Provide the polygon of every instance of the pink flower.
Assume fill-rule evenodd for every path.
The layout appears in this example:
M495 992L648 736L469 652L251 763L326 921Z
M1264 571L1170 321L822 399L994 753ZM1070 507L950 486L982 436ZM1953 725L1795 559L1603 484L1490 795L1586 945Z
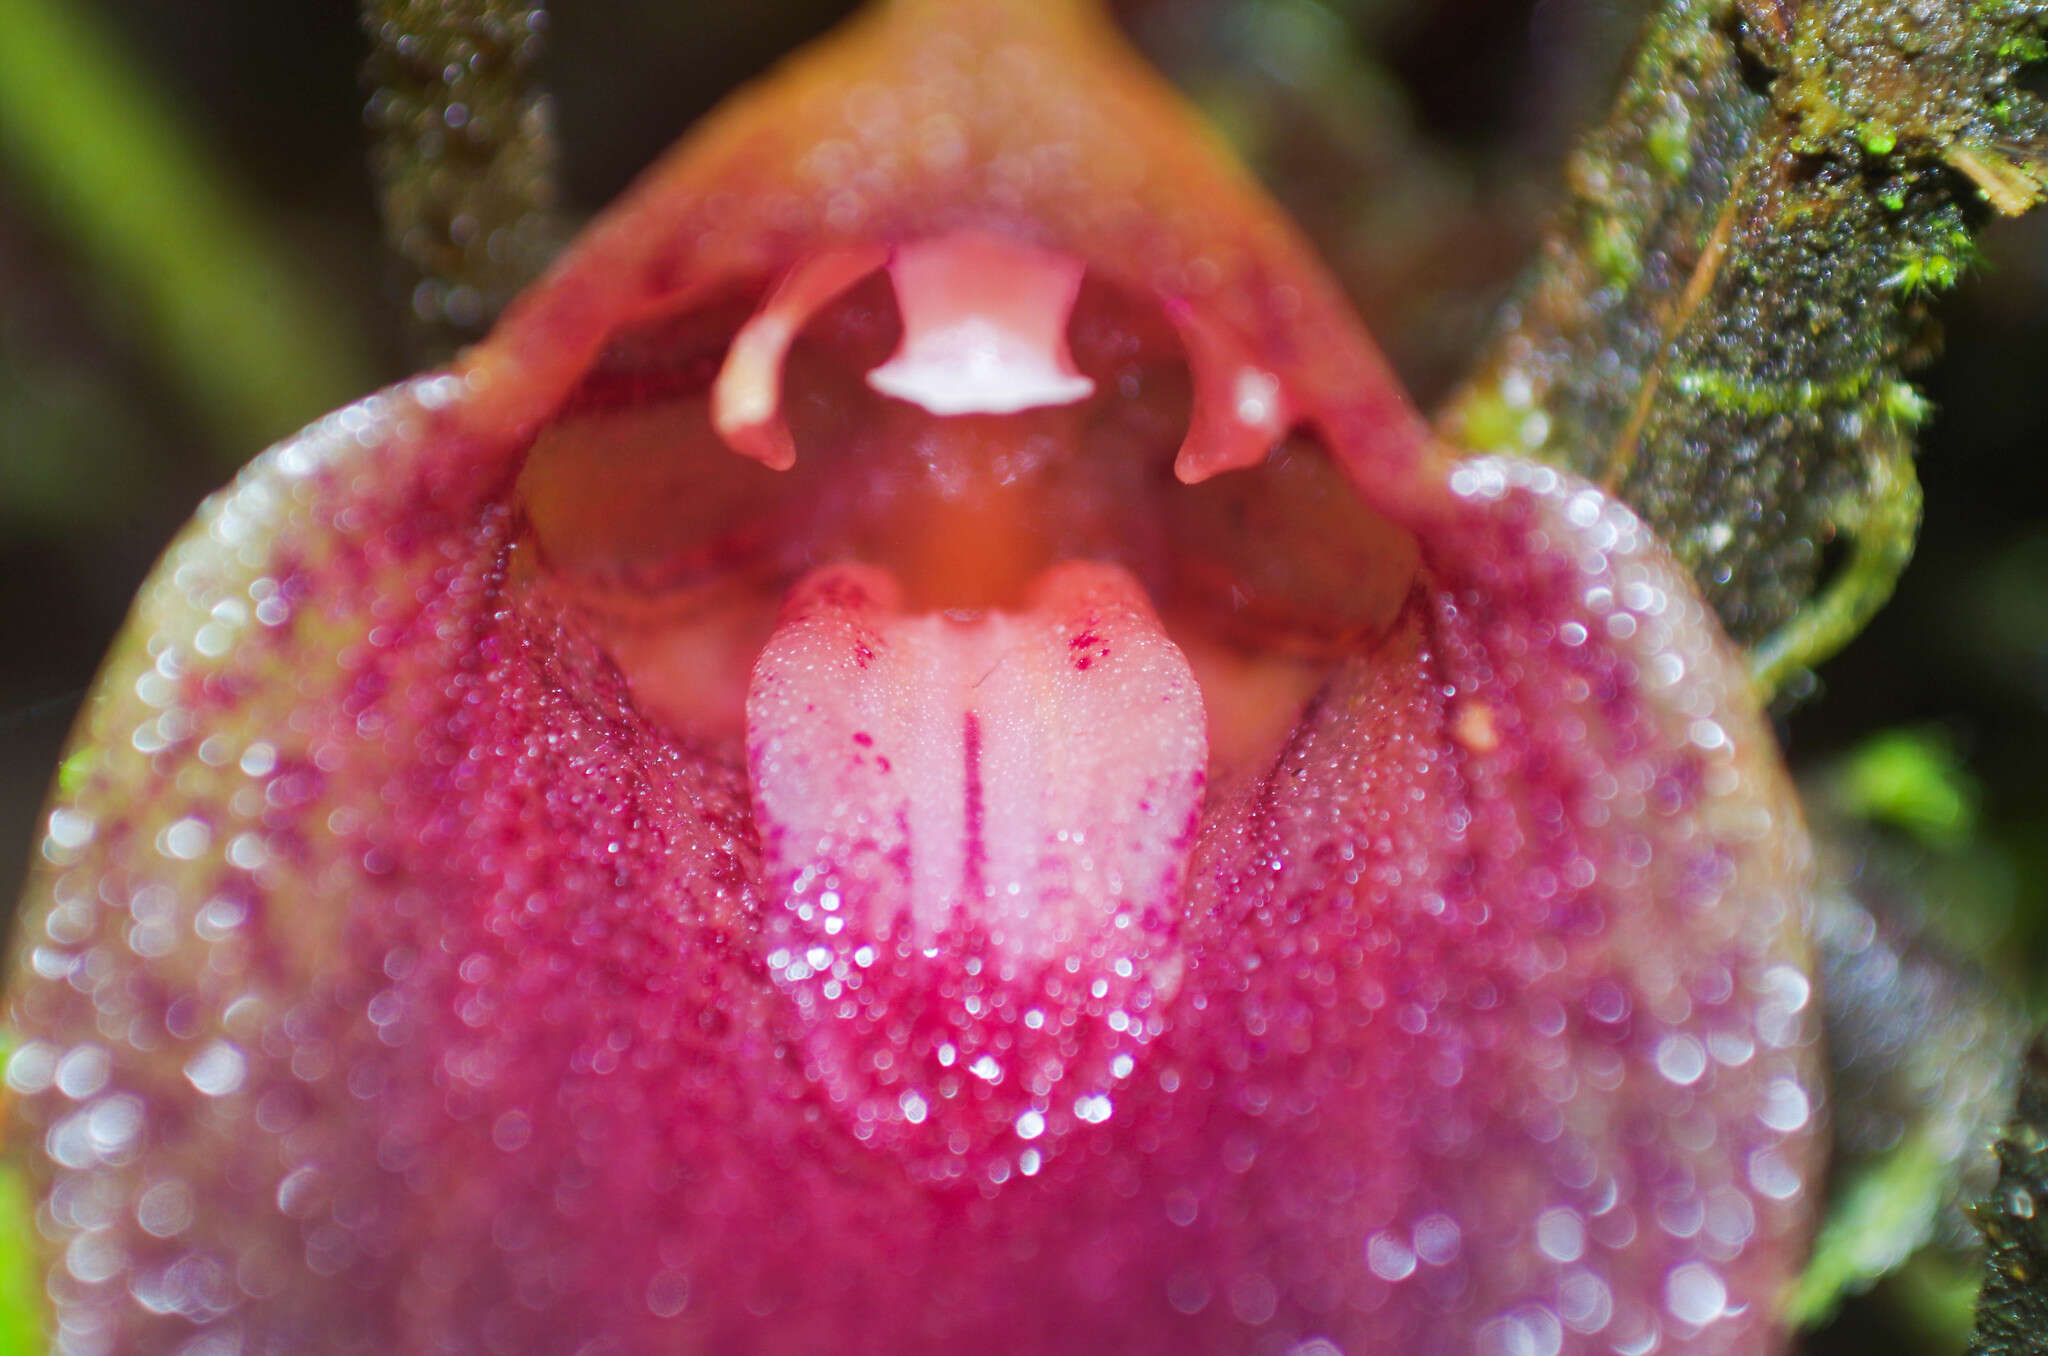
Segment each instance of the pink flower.
M721 111L623 200L460 362L334 414L268 454L205 508L153 575L102 679L50 820L12 993L20 1141L38 1147L61 1349L72 1352L1775 1351L1775 1298L1804 1250L1818 1137L1808 987L1797 923L1807 848L1785 780L1738 663L1690 586L1626 510L1552 470L1438 448L1301 242L1093 15L1070 3L895 1Z

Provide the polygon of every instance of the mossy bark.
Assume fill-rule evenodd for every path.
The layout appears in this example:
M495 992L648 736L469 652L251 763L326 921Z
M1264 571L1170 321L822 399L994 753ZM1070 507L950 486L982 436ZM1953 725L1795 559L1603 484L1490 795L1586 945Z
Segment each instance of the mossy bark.
M2000 1165L1999 1181L1990 1200L1978 1209L1978 1222L1990 1248L1983 1286L1979 1294L1975 1334L1969 1348L1970 1356L2031 1356L2048 1351L2048 1046L2037 1040L2026 1059L2014 1116L1997 1148Z
M1569 194L1543 252L1470 380L1442 416L1445 434L1468 447L1547 458L1617 491L1655 527L1694 574L1734 638L1750 647L1760 681L1772 687L1845 643L1882 604L1909 556L1920 512L1912 436L1928 408L1903 375L1931 349L1929 296L1952 284L1973 256L1975 236L1995 213L2023 211L2041 197L2037 149L2048 145L2048 107L2016 77L2045 51L2038 36L2048 4L2002 0L1821 0L1803 5L1755 0L1671 0L1654 15L1611 117L1580 144L1567 169Z

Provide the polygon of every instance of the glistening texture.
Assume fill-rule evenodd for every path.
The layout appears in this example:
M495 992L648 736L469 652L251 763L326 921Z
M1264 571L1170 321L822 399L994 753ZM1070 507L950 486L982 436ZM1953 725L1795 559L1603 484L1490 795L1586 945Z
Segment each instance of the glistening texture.
M22 1044L7 1068L44 1198L65 1351L169 1351L201 1334L254 1351L1292 1351L1776 1350L1775 1302L1804 1245L1816 1145L1808 982L1796 929L1807 849L1772 742L1707 608L1630 513L1557 471L1497 459L1458 464L1429 444L1325 276L1090 16L1062 5L899 3L730 108L616 208L465 364L345 409L265 457L203 512L150 581L96 695L49 823L12 996ZM538 560L513 481L538 430L580 385L624 371L608 342L645 318L764 290L821 249L929 240L972 227L1052 249L1259 363L1366 507L1420 543L1397 614L1348 644L1275 753L1210 786L1189 861L1179 944L1187 966L1121 1084L1079 1087L1007 1150L942 1179L861 1138L801 1052L816 1022L771 975L762 920L779 899L741 761L644 713L585 612Z

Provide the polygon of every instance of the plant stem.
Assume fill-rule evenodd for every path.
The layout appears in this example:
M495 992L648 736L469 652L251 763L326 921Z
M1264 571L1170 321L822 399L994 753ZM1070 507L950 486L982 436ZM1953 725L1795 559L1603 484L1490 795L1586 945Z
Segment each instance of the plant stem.
M539 61L548 16L539 0L363 0L363 26L373 45L364 76L372 91L366 117L375 138L372 153L389 244L412 272L411 307L429 356L444 356L455 344L478 337L507 301L539 272L564 237L556 211L558 153L552 131L551 106L539 80Z

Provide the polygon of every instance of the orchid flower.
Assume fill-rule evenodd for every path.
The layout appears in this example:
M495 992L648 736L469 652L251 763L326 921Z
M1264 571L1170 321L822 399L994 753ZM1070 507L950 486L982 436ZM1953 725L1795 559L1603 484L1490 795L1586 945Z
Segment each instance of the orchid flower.
M716 113L596 223L478 347L275 446L204 507L150 578L98 684L50 813L12 985L14 1142L38 1174L62 1352L1769 1352L1810 1224L1820 1111L1800 916L1808 847L1741 665L1688 581L1625 508L1557 471L1437 444L1300 238L1091 9L1072 0L889 0Z

